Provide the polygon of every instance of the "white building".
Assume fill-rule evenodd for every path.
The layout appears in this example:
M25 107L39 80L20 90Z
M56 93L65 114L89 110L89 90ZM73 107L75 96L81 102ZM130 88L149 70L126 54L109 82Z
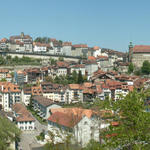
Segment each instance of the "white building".
M16 123L19 129L24 130L34 130L35 128L35 120L23 104L19 103L15 103L17 104L13 105L13 109L15 117Z
M32 93L31 87L26 87L28 88L23 88L21 94L22 101L26 106L30 104L30 101Z
M88 109L72 108L62 108L58 109L51 109L52 114L48 119L48 130L54 133L55 137L54 138L54 142L56 143L63 142L67 135L71 134L73 135L71 141L73 143L77 143L84 147L85 146L86 146L91 139L93 139L97 141L99 141L100 133L100 129L105 128L109 126L109 123L107 123L103 120L101 118L102 116L97 117L99 116L93 111Z
M50 45L49 44L41 43L38 42L33 44L34 46L33 51L36 52L47 52L50 47Z
M98 65L96 61L89 61L85 64L85 68L88 74L88 80L92 75L92 74L98 70Z
M68 103L72 103L83 102L83 90L81 85L79 84L69 84L68 95Z
M56 103L49 99L42 96L33 96L32 101L32 105L35 111L38 111L38 115L44 119L48 119L48 118L50 115L50 109L53 108L60 108L62 107L56 104Z
M80 70L81 72L82 73L80 74L85 75L86 71L85 70L85 65L83 64L80 64L76 65L70 67L70 72L73 73L73 71L77 71L76 72L78 75Z
M92 56L97 57L101 55L101 48L97 46L94 46L92 50L94 50L92 52Z
M62 50L64 55L71 56L72 52L71 51L72 47L72 43L70 42L64 42L62 45Z
M0 106L3 110L7 112L10 111L11 111L11 109L12 105L16 103L16 102L20 102L21 100L21 89L20 91L19 86L9 82L0 82Z
M10 38L10 49L16 51L23 51L32 52L32 47L33 49L32 42L33 42L32 38L28 35L24 35L23 31L21 34L22 35L12 36Z

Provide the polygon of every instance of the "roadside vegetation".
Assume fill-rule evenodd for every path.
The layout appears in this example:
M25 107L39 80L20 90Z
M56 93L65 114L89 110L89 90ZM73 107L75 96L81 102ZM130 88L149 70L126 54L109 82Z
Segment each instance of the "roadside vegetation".
M53 80L53 78L49 76L45 77L45 81L48 82L50 82L60 84L66 85L71 84L82 84L82 83L87 81L87 77L82 75L81 71L80 70L78 75L75 70L71 75L61 76L56 76Z
M11 143L16 142L14 141L19 142L19 139L21 132L16 126L15 124L11 122L6 118L0 117L0 150L8 150Z
M144 61L141 68L134 68L136 67L132 64L134 63L130 63L128 68L128 72L129 74L134 73L134 74L139 76L144 75L149 75L150 73L150 62L146 60L147 61Z
M0 56L0 65L10 66L21 65L41 65L41 59L37 59L23 56L24 57L20 58L16 56L13 58L10 56L8 56L4 57Z

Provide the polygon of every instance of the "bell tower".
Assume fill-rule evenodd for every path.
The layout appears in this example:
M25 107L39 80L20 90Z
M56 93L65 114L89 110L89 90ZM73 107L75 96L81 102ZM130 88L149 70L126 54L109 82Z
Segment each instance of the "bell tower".
M129 57L129 62L132 62L133 49L133 45L132 42L130 42L129 47L129 55L128 59Z

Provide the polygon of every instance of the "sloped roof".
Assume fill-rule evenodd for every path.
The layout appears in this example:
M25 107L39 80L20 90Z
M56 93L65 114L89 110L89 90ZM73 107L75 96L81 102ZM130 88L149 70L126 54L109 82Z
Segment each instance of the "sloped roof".
M30 113L23 104L19 103L17 103L13 105L13 110L18 114L20 115L17 117L16 116L16 121L20 122L23 121L35 121L35 120L31 115Z
M82 116L78 116L73 114L68 114L60 112L56 112L52 114L48 119L48 120L56 123L60 125L64 125L63 126L71 128L75 126L82 118Z
M144 53L142 52L150 53L150 45L135 45L133 48L133 53Z
M53 100L46 98L42 96L33 96L33 100L39 101L37 102L44 106L46 106L46 107L51 105L54 104Z

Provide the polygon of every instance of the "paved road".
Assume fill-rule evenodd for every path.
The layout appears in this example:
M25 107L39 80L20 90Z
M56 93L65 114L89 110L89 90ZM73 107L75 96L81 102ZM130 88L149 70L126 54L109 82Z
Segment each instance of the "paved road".
M33 144L38 146L39 145L36 140L36 136L40 134L43 130L47 131L47 127L46 125L42 125L42 124L38 122L38 119L37 121L35 117L36 122L35 120L35 125L36 129L33 131L23 131L21 135L21 140L19 144L19 148L21 148L18 150L22 149L20 150L30 150L30 145Z

